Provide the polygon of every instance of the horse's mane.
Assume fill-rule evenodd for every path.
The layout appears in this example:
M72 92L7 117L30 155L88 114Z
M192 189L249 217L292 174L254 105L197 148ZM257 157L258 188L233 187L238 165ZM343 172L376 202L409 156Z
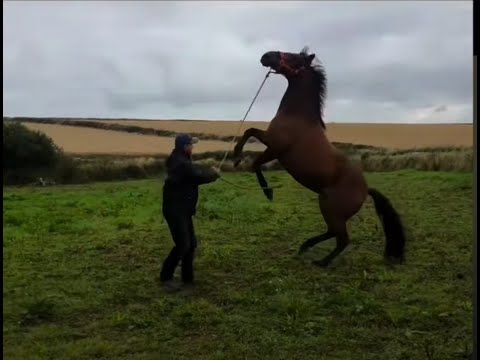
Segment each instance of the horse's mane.
M312 62L309 68L313 71L317 83L319 99L319 108L320 116L319 121L323 129L326 129L326 126L323 120L323 115L324 103L327 93L327 81L326 72L324 67L320 60L316 56L314 60L317 63ZM308 52L308 46L306 46L301 50L300 54L306 56L310 55Z

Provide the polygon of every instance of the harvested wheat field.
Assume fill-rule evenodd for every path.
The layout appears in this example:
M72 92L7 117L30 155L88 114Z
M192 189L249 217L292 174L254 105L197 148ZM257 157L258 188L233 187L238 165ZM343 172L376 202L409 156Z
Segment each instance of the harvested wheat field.
M240 125L240 121L221 121L199 120L93 120L109 124L114 123L124 125L130 125L177 132L183 132L200 133L219 136L236 136ZM255 127L265 130L268 126L269 122L255 121L245 121L242 126L241 130L245 130L250 127Z
M172 148L174 138L134 134L122 132L60 125L25 123L28 128L40 131L52 138L54 142L66 152L72 154L113 154L120 155L125 154L132 155L167 154ZM226 150L230 144L224 141L212 140L201 140L195 147L198 153L213 151L219 151ZM261 150L265 148L263 144L257 144L253 143L246 145L245 149L255 151Z
M331 141L338 142L368 145L390 148L406 149L424 147L461 146L473 146L473 125L469 124L367 124L363 123L349 124L329 123L327 126L328 136ZM186 132L199 133L222 136L230 136L237 135L239 121L206 121L200 120L196 121L186 120L100 120L104 122L138 126L180 132ZM252 127L263 129L267 128L269 122L250 121L243 123L242 130Z
M445 124L441 125L413 124L344 124L332 123L327 125L327 134L330 140L336 142L369 145L395 149L406 149L463 146L469 147L473 145L473 125L465 124ZM30 123L26 121L25 125L32 129L44 132L68 153L77 154L110 154L141 155L164 154L170 151L174 140L170 137L129 133L125 132L56 124ZM106 123L114 123L179 132L186 132L209 135L222 136L229 136L236 135L239 125L239 121L200 121L178 120L91 120ZM226 150L231 144L220 140L205 140L200 141L195 148L197 153ZM245 122L242 127L242 131L252 126L263 129L267 128L269 122ZM257 143L248 143L245 150L258 151L264 149L264 145Z

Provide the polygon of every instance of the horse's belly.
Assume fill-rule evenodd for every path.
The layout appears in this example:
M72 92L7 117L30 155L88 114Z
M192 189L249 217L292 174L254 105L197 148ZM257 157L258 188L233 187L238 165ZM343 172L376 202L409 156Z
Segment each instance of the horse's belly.
M280 162L285 170L300 184L314 192L319 192L330 184L333 179L333 171L326 169L328 168L321 169L317 166L311 166L314 164L309 164L304 161L300 164L298 161L286 159L282 159Z
M329 142L320 126L310 128L306 131L292 143L288 150L278 159L286 171L298 182L312 191L319 192L326 187L331 186L335 181L339 171L345 162L345 157L334 148Z

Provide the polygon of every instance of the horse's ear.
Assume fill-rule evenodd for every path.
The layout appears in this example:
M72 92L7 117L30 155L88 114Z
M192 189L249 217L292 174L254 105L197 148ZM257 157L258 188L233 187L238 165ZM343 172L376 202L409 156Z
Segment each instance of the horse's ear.
M310 65L314 59L316 55L313 53L309 55L308 54L307 61L309 65Z
M300 54L307 55L309 50L309 47L308 46L304 46L300 52Z

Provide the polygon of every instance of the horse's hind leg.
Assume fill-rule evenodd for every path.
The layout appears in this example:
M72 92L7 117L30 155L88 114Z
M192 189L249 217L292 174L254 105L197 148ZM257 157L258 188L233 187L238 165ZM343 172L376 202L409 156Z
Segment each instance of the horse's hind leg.
M337 223L335 227L336 245L333 251L326 256L326 257L321 260L312 262L319 266L324 267L328 266L339 254L343 252L350 242L345 221L343 224Z
M335 236L335 232L329 227L328 228L327 231L323 234L312 237L308 239L301 245L299 250L299 254L303 253L314 246ZM329 210L328 201L327 197L323 194L319 194L318 200L322 216L327 224L329 226L329 216L331 212Z
M327 232L323 234L312 237L308 239L301 245L299 250L299 254L303 253L314 246L335 236L335 234L334 233L327 230Z

